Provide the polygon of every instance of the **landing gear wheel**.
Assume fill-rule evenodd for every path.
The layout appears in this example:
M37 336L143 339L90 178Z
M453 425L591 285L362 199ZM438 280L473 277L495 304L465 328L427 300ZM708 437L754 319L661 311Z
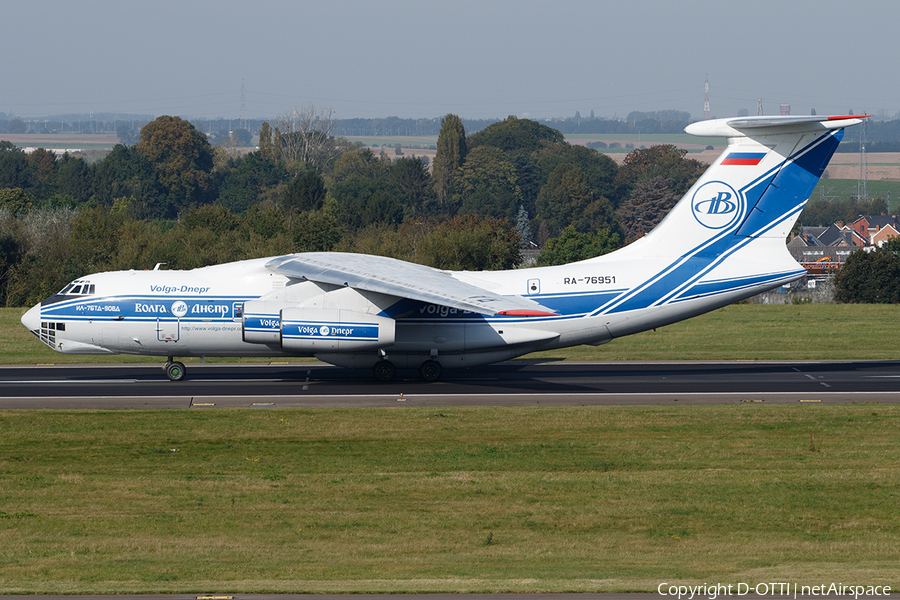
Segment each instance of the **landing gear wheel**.
M396 377L396 368L393 363L387 360L380 360L373 368L373 373L376 380L380 382L390 382Z
M427 382L433 382L439 380L442 374L442 366L438 361L431 360L423 362L419 369L420 376Z
M186 373L186 369L183 363L175 361L176 362L168 362L165 367L166 375L170 381L179 381L185 378Z

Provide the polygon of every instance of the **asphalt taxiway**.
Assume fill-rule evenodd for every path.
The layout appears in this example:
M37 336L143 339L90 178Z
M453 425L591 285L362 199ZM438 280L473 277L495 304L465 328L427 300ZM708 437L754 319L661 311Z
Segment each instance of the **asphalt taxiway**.
M270 407L427 405L431 406L598 405L792 403L826 404L831 403L900 403L900 361L794 362L750 362L592 363L512 361L491 366L445 372L443 380L430 384L404 372L392 383L376 383L367 371L353 371L312 363L276 364L191 364L185 381L169 382L158 365L9 366L0 368L0 409L53 408L194 408L231 406Z

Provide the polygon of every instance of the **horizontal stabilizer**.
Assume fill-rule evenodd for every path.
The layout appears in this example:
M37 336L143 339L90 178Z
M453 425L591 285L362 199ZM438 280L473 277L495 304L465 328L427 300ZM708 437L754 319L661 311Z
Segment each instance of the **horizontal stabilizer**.
M695 136L718 137L740 137L745 136L752 137L759 134L798 133L840 129L860 123L869 115L839 115L837 116L761 116L728 118L703 121L691 124L685 128L686 132Z

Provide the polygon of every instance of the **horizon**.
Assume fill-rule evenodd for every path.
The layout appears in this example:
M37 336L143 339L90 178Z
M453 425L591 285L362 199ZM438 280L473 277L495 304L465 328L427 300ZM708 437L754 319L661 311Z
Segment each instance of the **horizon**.
M551 5L535 0L460 0L451 6L401 0L385 5L351 0L313 1L270 0L250 5L236 0L160 1L151 4L98 0L78 3L50 0L45 3L11 3L1 11L9 27L0 42L6 61L0 99L0 111L28 120L63 114L177 115L187 119L269 119L306 105L333 109L335 118L438 118L450 112L470 121L514 116L539 120L591 114L613 120L633 111L680 110L699 120L704 113L704 82L708 74L710 115L735 116L741 109L755 115L761 99L764 114L778 114L780 104L791 104L793 114L870 114L892 116L900 113L900 80L891 76L884 57L894 56L896 5L889 0L860 0L851 11L836 0L758 0L751 9L709 0L684 0L678 3L649 0L627 3L562 0Z

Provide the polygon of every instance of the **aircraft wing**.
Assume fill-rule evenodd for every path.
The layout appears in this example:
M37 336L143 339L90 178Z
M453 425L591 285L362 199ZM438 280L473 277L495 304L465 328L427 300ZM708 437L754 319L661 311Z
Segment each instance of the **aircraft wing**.
M460 309L490 316L497 315L535 316L556 314L553 310L520 296L503 296L473 285L457 280L447 273L433 268L396 259L371 255L333 252L291 254L276 258L265 264L267 268L283 276L348 287Z

